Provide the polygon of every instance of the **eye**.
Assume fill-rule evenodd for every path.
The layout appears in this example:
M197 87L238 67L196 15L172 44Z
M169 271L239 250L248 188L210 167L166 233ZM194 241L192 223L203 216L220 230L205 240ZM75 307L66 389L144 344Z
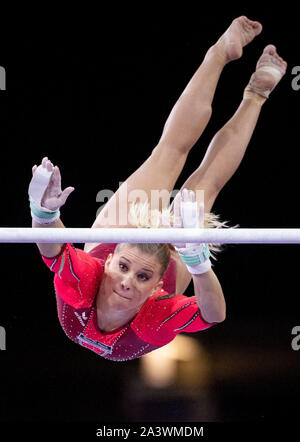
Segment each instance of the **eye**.
M149 276L146 274L139 274L138 277L138 279L144 282L149 280ZM120 267L121 271L126 271L128 268L126 264L120 262L119 265L119 269Z
M127 267L125 264L121 263L120 262L119 267L122 269L120 270L124 270L128 268Z
M148 276L144 274L139 274L141 275L138 275L140 279L144 281L148 281L149 279L149 277Z

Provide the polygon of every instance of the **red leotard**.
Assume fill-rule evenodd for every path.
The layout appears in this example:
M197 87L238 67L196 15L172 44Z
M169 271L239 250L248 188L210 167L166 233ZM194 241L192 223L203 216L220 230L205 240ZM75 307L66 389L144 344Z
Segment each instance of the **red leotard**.
M68 243L62 247L60 254L52 258L41 257L47 266L55 273L54 280L59 321L66 335L75 342L107 359L121 361L137 358L166 344L173 340L179 332L196 332L208 328L215 324L206 322L202 317L195 296L174 295L176 286L175 263L171 258L169 266L163 278L163 289L152 295L144 304L136 316L128 324L109 332L102 332L97 325L97 319L96 296L98 292L104 269L104 264L108 254L114 251L116 244L101 244L93 249L88 253L76 248L72 244Z

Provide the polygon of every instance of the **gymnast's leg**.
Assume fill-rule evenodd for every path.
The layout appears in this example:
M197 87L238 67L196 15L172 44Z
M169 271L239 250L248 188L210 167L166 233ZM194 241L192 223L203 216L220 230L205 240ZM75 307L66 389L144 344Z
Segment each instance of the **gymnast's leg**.
M190 150L201 135L209 120L211 113L211 105L221 72L227 63L241 57L244 46L253 40L262 30L262 26L257 22L252 21L243 16L234 20L227 30L207 52L202 63L179 98L166 121L161 138L149 157L120 187L110 199L97 217L92 227L133 227L128 223L119 223L120 219L124 219L122 212L128 211L128 199L123 197L123 192L125 185L128 193L137 190L143 190L147 195L148 200L151 201L151 191L155 189L163 189L171 193L184 166L188 154ZM116 212L116 221L112 222L109 216L111 208ZM97 245L96 244L85 244L86 252Z
M243 158L259 117L262 107L270 93L275 87L286 71L287 64L277 53L275 46L269 44L264 50L262 55L259 59L254 73L251 77L250 81L244 92L242 102L234 115L217 133L212 140L209 146L205 156L200 165L195 171L187 180L182 187L196 192L198 189L204 190L204 196L205 212L210 212L217 195L235 172L240 164ZM184 264L179 268L182 286L178 285L183 293L190 281L191 277Z
M242 101L234 116L215 134L200 165L182 186L191 190L202 189L205 191L206 202L205 211L209 212L217 195L235 172L240 164L243 158L259 117L261 109L269 94L275 87L286 71L287 64L277 53L275 46L269 44L264 50L257 63L256 70L252 76L248 85L245 89Z
M190 81L173 108L165 124L160 143L172 145L180 143L183 148L190 149L197 141L203 132L210 118L212 112L211 107L217 84L221 73L226 64L241 57L243 51L243 47L252 41L262 30L262 25L258 22L249 20L244 15L232 21L231 25L223 35L219 39L207 52L203 62Z

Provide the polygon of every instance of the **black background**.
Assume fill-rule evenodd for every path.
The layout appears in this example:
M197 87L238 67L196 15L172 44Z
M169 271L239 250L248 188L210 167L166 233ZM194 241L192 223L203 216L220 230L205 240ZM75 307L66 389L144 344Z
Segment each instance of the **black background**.
M241 166L220 194L212 210L230 223L250 228L269 227L293 228L299 226L299 112L300 92L292 88L292 67L300 65L298 19L293 7L283 6L276 9L218 7L213 4L208 12L199 5L187 4L166 9L147 3L137 8L102 7L96 12L86 8L76 20L70 15L62 17L58 10L50 17L47 12L38 11L36 20L4 23L1 33L0 65L6 68L7 91L0 91L1 126L1 227L29 227L31 223L27 192L32 166L46 156L60 166L64 187L71 185L76 189L61 212L66 227L90 227L100 206L96 201L97 191L104 189L115 190L148 156L160 137L163 125L173 105L202 60L208 47L215 42L235 17L243 15L260 21L264 27L262 34L244 50L243 57L226 67L221 77L213 104L213 115L203 135L191 152L176 188L180 187L199 164L212 137L235 111L258 58L266 44L275 44L279 53L288 63L287 73L265 105ZM58 323L53 287L53 276L44 265L34 244L1 244L1 296L0 325L6 329L7 350L0 353L0 421L45 421L54 422L107 421L135 421L141 414L135 414L127 395L139 372L139 360L121 363L107 361L77 346L66 338ZM299 245L236 245L226 247L214 267L227 301L227 318L225 322L207 331L194 336L210 356L214 375L213 394L217 411L210 420L227 421L293 419L296 415L300 386L298 377L300 352L291 349L292 328L299 324ZM154 391L152 407L146 408L148 420L188 420L182 404L170 399L167 392L160 392L165 404L158 412ZM200 412L193 420L204 420Z

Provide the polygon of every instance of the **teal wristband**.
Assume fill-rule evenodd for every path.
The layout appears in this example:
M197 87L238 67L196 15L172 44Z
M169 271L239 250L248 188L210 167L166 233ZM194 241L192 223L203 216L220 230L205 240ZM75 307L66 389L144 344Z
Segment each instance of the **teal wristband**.
M37 209L30 197L29 198L31 211L36 217L44 219L50 219L55 217L58 212L58 210L51 212L47 212Z
M51 224L57 221L60 217L60 210L58 209L55 211L44 211L37 208L32 199L29 197L31 213L32 218L38 223L41 224Z
M189 254L189 255L179 252L179 255L182 260L185 264L190 266L202 264L210 258L210 253L209 248L207 243L203 247L202 251L199 253Z

